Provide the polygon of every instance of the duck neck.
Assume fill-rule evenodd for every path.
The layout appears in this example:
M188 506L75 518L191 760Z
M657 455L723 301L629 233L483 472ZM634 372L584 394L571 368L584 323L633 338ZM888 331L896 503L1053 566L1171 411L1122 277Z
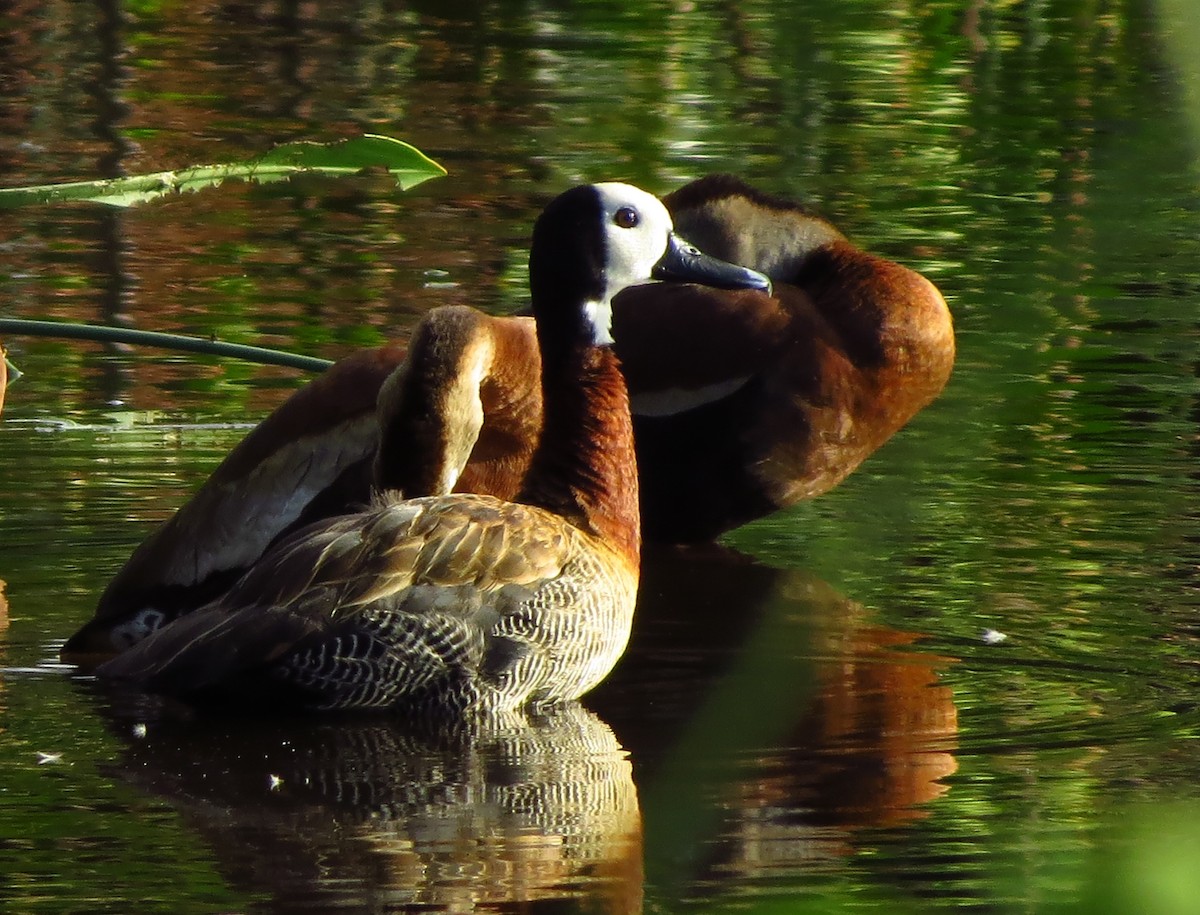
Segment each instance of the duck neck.
M563 351L542 354L543 430L518 501L543 507L572 521L575 525L620 549L636 566L640 548L638 479L627 391L617 358L610 347L579 343Z

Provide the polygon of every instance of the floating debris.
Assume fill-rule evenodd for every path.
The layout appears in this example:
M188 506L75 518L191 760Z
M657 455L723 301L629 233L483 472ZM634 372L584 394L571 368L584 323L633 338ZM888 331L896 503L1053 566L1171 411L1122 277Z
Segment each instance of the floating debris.
M37 752L38 765L57 764L61 763L63 755L61 752L53 753Z
M981 637L983 642L987 645L998 645L1007 640L1008 636L1004 633L994 629L989 628L985 628L982 633Z

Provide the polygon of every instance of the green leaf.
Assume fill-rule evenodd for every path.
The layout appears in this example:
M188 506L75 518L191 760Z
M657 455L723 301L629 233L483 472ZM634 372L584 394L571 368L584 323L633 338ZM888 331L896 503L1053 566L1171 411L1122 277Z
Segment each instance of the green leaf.
M239 163L193 166L182 170L104 180L0 189L0 209L68 201L94 202L123 207L146 202L174 193L182 193L219 185L230 178L263 183L284 180L305 172L337 176L354 174L370 167L382 167L391 173L403 190L408 190L424 181L447 174L446 170L414 147L397 139L376 135L365 136L329 143L296 142L281 145L256 158Z
M328 174L352 174L369 167L382 166L390 172L403 190L408 190L424 181L447 174L446 169L409 144L386 136L368 134L359 138L328 144L297 142L277 147L257 159L261 168L288 168L317 171Z

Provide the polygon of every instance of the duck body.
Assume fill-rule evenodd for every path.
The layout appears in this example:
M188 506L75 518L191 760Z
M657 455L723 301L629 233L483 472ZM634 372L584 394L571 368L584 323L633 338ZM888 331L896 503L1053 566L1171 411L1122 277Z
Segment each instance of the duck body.
M630 286L613 298L613 338L631 400L643 537L658 542L699 542L833 488L939 394L951 374L955 352L951 314L935 286L915 271L855 247L831 224L792 201L762 194L735 178L719 174L694 181L665 198L680 235L727 261L757 268L774 280L773 290L662 283ZM104 591L94 617L65 644L64 658L78 661L107 656L225 592L268 548L310 520L360 509L380 487L420 495L458 490L515 499L530 463L542 417L540 356L532 318L487 316L466 307L433 309L416 327L408 351L392 345L350 356L298 391L248 435L191 500L145 541ZM425 407L400 418L402 404L425 397Z
M514 502L477 494L441 494L405 500L402 490L422 485L423 464L367 510L313 523L280 540L221 598L160 627L96 669L97 677L189 699L330 709L387 708L414 715L497 711L574 699L600 681L617 661L629 637L637 588L640 546L636 468L626 387L609 337L612 295L678 257L668 212L656 198L626 184L577 187L555 199L536 222L530 260L530 280L539 350L543 413L540 435ZM413 404L398 411L397 423L410 422L415 408L421 435L431 435L437 458L451 468L462 460L452 427L465 422L470 440L483 356L445 351L435 333L420 340L406 372L413 383L425 373L444 374L440 388L452 389L465 371L464 392L450 397L432 425ZM739 282L766 282L759 274L702 260L703 269L721 271ZM443 489L458 473L438 471L428 485ZM471 325L471 317L452 312L445 326Z
M833 488L942 392L953 368L955 345L951 315L940 292L921 274L856 247L827 222L794 202L761 194L731 176L711 176L692 183L665 198L680 233L716 256L760 269L774 280L773 291L633 287L621 294L614 309L614 335L632 345L618 347L630 389L641 480L644 536L654 541L699 542ZM671 340L662 331L666 314L687 313ZM671 360L647 358L662 351L671 353Z
M272 547L313 522L363 510L381 490L415 496L465 492L489 494L508 501L516 498L530 465L542 424L541 362L533 317L496 318L465 306L447 306L429 312L414 331L408 347L389 345L358 352L340 361L299 390L245 436L188 502L142 542L102 592L95 614L63 645L63 658L89 667L126 649L168 623L225 595Z
M135 680L141 688L204 702L302 706L324 709L401 709L416 716L483 709L498 711L577 698L597 684L617 661L627 641L638 576L629 556L543 509L482 495L382 500L376 507L302 530L279 545L218 603L185 616L96 671L103 677Z

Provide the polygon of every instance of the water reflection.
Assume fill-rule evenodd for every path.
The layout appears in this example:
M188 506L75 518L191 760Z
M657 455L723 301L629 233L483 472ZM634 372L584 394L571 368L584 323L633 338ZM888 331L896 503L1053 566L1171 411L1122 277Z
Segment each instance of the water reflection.
M4 655L5 640L4 636L8 628L9 622L9 607L6 592L7 585L4 579L0 577L0 660ZM0 689L2 689L2 681L0 681Z
M543 717L510 716L441 734L414 734L389 718L257 720L194 718L167 707L134 702L110 708L112 729L125 743L120 759L109 768L110 775L171 801L207 843L225 878L238 889L267 894L279 911L352 906L374 911L410 907L466 912L478 905L588 896L605 913L641 911L641 822L630 762L605 723L575 704Z
M717 547L692 550L659 549L646 556L634 640L614 676L595 693L592 704L612 722L636 761L645 817L648 882L658 896L712 891L712 881L759 880L853 852L858 831L912 821L928 815L928 805L948 791L944 779L956 770L957 711L951 689L939 682L939 673L950 661L912 648L920 637L877 624L868 610L807 572L769 568Z
M543 717L512 716L469 730L419 735L387 717L256 719L209 718L151 698L106 698L100 703L122 750L104 774L171 802L206 844L224 879L239 892L267 896L273 910L354 906L370 910L418 907L450 910L544 900L608 912L638 912L647 904L722 893L740 897L765 881L792 880L871 845L880 828L905 826L927 817L956 768L957 712L951 690L938 679L948 660L915 649L918 636L878 624L873 613L808 573L770 568L711 546L694 550L663 549L648 555L634 641L614 676L588 699L599 715L574 705Z

